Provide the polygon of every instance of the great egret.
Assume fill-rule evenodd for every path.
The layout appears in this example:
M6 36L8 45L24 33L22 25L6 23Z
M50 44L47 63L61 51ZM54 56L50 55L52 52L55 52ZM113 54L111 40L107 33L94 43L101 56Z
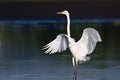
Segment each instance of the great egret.
M72 60L74 71L73 80L76 80L77 76L77 68L78 62L81 63L85 62L90 60L90 57L87 56L87 54L91 54L95 48L97 42L101 42L102 41L100 36L98 32L94 29L92 28L88 28L84 29L82 36L80 40L76 42L75 41L72 37L71 39L70 30L70 16L68 11L66 10L65 10L61 12L57 12L57 14L61 14L66 15L67 19L67 34L60 34L55 38L57 39L55 39L48 44L43 47L43 49L48 49L44 52L47 53L52 54L57 52L61 52L67 49L68 48L69 48L72 54L73 55Z

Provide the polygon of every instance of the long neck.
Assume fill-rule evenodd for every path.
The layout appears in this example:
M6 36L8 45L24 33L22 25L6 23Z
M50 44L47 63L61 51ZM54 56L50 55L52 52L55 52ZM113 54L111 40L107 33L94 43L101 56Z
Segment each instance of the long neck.
M69 13L67 16L66 14L67 20L67 31L68 39L71 37L70 32L70 18Z

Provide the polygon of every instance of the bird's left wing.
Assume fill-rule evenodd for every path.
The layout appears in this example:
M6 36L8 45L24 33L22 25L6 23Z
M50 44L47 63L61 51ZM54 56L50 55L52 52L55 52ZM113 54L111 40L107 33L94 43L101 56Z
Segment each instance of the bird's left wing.
M61 52L67 49L68 47L68 42L67 35L65 34L60 34L55 38L57 39L55 39L48 44L44 46L43 45L43 49L46 49L45 53L50 53L50 54L58 52Z
M81 38L76 44L79 48L81 48L84 53L87 54L91 54L93 51L95 49L96 45L97 42L101 42L102 40L98 32L99 31L94 30L96 29L90 28L86 28L85 30L84 28L83 34Z

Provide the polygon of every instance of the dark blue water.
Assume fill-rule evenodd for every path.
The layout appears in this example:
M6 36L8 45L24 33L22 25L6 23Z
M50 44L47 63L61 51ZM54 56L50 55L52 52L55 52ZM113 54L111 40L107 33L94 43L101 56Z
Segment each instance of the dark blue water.
M0 64L0 79L3 80L72 80L73 71L72 66L71 60L71 56L67 55L53 55L49 56L46 55L42 56L38 57L40 58L23 59L1 59ZM110 61L96 60L92 60L83 64L79 65L78 70L78 80L111 80L118 80L120 78L119 73L120 75L120 61L113 61L115 60Z
M44 52L41 47L53 40L58 34L62 33L66 33L66 25L63 21L59 23L35 23L23 24L11 23L7 24L1 23L0 26L0 80L72 80L73 76L73 69L71 59L71 54L68 50L64 52L51 55L47 54L44 54ZM84 28L88 27L92 27L98 30L101 36L103 41L102 43L98 43L96 48L92 55L88 55L92 57L92 59L91 60L85 63L78 66L78 80L119 80L120 76L119 77L120 71L120 49L119 40L120 26L112 23L81 23L73 22L75 23L71 23L71 31L72 37L74 37L78 41L80 37Z

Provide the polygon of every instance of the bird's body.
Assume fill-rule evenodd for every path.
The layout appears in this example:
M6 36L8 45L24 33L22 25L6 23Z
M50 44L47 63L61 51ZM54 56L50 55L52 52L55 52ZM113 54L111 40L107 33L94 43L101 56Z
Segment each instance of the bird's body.
M57 52L61 52L67 49L68 48L69 48L73 56L72 60L74 69L74 80L76 80L77 72L77 68L76 70L79 61L79 63L81 63L85 62L91 59L90 58L90 57L87 56L87 54L91 54L95 48L96 47L96 43L102 41L100 36L98 32L94 29L92 28L88 28L84 29L82 36L80 40L76 42L75 41L72 37L71 39L70 30L70 17L68 11L64 10L66 11L56 13L58 14L62 14L66 15L67 19L67 34L60 34L55 38L57 39L55 39L49 43L50 44L45 45L43 49L48 49L44 52L47 53L48 53L52 54Z

